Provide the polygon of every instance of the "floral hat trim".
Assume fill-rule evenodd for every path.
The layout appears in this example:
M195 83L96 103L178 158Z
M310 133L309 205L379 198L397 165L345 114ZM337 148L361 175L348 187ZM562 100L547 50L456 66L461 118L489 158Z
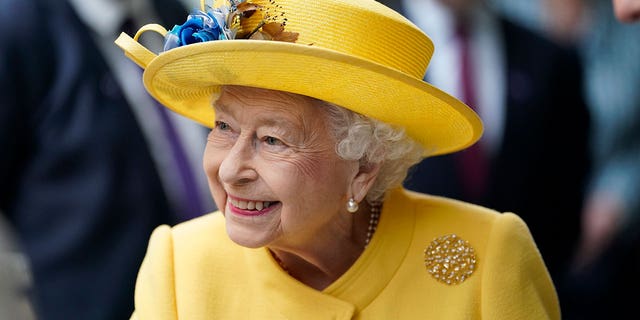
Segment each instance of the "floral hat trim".
M298 33L285 31L287 19L281 7L275 3L275 0L269 0L270 7L266 7L247 0L231 0L217 1L222 3L215 7L208 6L201 0L201 8L194 10L189 14L185 23L181 25L176 25L165 35L164 46L164 51L190 44L218 40L251 39L296 42L298 38Z

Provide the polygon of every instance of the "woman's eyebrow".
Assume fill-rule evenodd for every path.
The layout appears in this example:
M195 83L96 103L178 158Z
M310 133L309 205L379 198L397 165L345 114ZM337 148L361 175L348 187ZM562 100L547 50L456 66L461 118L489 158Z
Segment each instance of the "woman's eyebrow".
M283 129L287 130L296 131L301 129L301 126L298 125L294 123L283 118L277 117L261 117L260 122L266 126L283 128Z
M212 107L214 110L223 112L228 113L230 109L231 108L218 100L213 102Z

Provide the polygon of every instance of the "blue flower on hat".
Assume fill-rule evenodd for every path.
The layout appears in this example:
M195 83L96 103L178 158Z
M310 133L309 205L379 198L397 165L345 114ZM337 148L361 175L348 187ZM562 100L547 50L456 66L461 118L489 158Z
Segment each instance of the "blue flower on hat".
M215 40L222 40L227 39L221 25L213 14L197 10L187 17L187 21L181 25L176 25L169 31L165 37L164 48L165 51L177 47L190 44Z

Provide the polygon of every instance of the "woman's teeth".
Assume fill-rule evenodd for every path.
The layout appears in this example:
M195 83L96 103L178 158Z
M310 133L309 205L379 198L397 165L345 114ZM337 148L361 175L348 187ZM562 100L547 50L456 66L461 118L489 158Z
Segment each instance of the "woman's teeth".
M258 210L258 211L269 207L272 203L273 202L263 201L248 201L240 200L228 199L229 202L234 206L240 209L247 210Z

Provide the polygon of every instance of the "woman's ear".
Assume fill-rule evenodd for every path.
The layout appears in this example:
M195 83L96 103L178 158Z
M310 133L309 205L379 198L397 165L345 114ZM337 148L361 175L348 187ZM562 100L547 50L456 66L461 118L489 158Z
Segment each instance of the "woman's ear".
M371 163L364 166L360 166L358 173L355 176L351 184L351 188L354 200L356 200L358 203L364 200L369 191L376 179L379 173L381 167L381 163L377 163L373 164Z

